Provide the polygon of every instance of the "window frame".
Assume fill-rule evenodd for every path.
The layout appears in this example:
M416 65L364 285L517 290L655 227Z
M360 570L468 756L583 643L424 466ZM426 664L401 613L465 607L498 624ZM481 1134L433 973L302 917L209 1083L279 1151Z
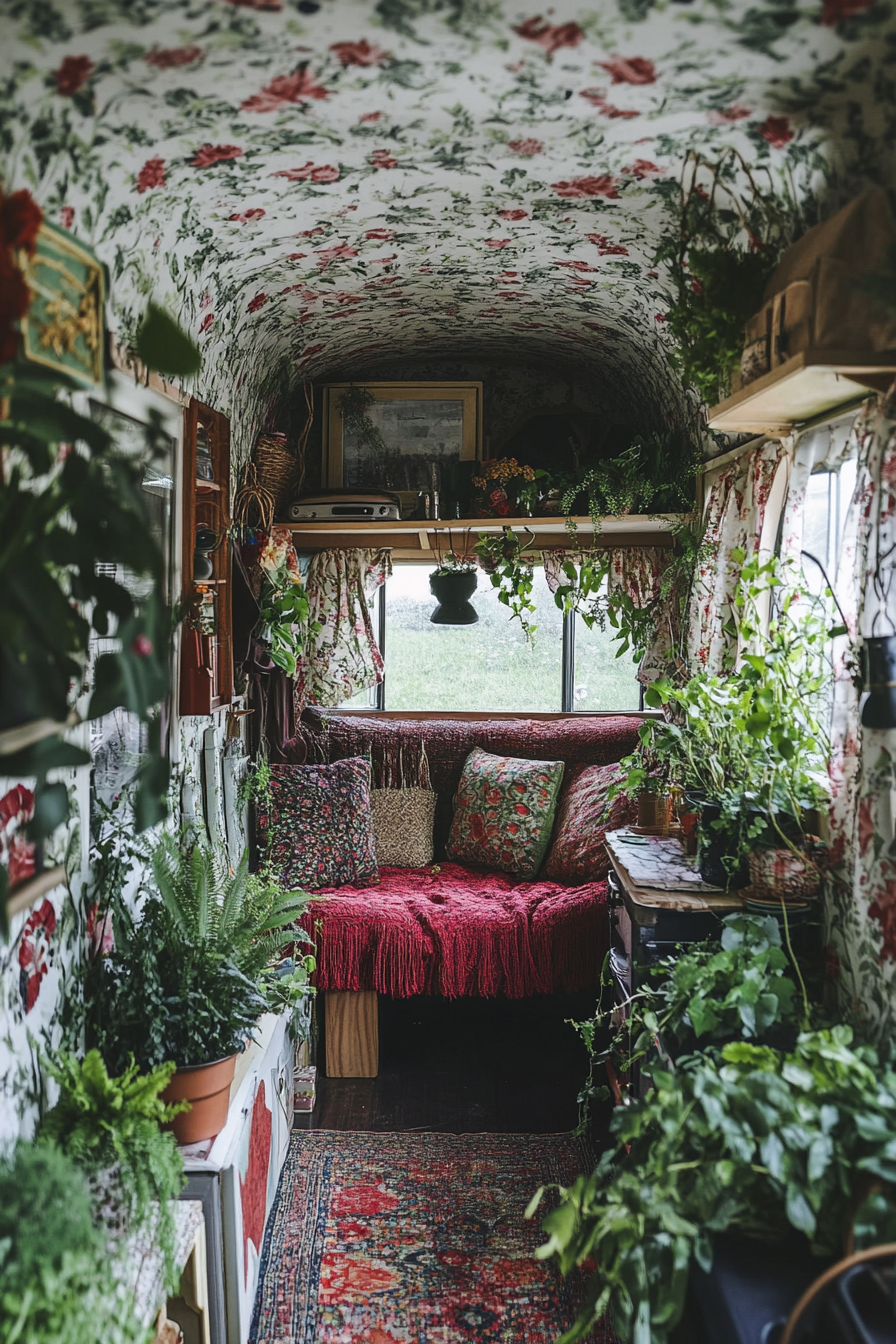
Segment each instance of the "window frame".
M352 715L389 715L397 717L452 717L471 718L486 717L495 718L508 717L547 718L584 716L607 717L636 714L646 718L661 717L660 711L644 709L644 685L639 683L639 705L637 710L621 709L599 710L574 708L575 684L576 613L567 611L563 613L561 658L561 707L559 711L427 710L391 710L386 707L385 698L387 680L384 667L383 679L373 688L372 704L364 706L338 706L328 709L328 713ZM374 623L378 648L385 664L386 636L386 581L377 588L374 597ZM432 568L431 562L399 561L401 567Z

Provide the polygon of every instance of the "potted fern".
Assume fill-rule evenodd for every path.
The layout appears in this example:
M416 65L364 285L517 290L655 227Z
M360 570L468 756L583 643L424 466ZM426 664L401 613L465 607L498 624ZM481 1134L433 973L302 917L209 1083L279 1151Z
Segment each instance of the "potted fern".
M189 847L166 835L153 852L151 866L154 882L137 919L120 910L116 918L115 950L104 959L102 972L93 985L90 1015L97 1045L110 1068L123 1070L131 1057L146 1070L171 1060L177 1068L161 1097L166 1103L189 1102L192 1109L171 1119L172 1128L179 1144L193 1143L215 1136L225 1124L236 1059L254 1033L259 1015L270 1006L261 986L269 963L280 950L286 928L304 912L308 898L302 893L286 893L275 883L249 873L246 854L234 874L227 871L202 844Z

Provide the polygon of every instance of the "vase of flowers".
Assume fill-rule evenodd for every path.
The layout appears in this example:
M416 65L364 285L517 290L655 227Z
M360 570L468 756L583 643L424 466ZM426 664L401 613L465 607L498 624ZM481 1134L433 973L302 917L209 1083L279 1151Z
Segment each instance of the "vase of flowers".
M476 493L474 500L474 517L511 517L522 507L527 507L527 513L531 513L531 502L520 505L521 494L525 500L531 493L531 487L537 475L532 467L519 464L515 458L499 458L482 463L480 473L474 477L472 483Z

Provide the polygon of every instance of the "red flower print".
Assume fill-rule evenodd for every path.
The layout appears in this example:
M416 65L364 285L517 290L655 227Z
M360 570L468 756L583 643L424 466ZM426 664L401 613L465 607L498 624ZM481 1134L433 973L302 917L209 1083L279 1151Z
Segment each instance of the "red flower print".
M477 814L473 814L470 819L470 831L472 838L476 841L482 841L486 835L486 829L484 821L481 815Z
M330 49L343 66L352 66L367 67L381 65L392 57L390 53L377 45L369 43L366 38L359 41L344 41L331 44Z
M25 825L34 815L34 792L23 785L19 784L10 789L0 800L0 836L8 830L14 822L17 826Z
M215 315L212 311L205 315L199 328L199 334L202 335L211 330L215 320Z
M72 96L80 90L89 78L95 67L93 61L86 55L65 57L55 75L57 93L62 96Z
M863 857L873 848L875 832L871 803L869 799L861 799L858 810L858 828L859 852Z
M114 948L114 936L111 916L107 912L102 918L98 920L98 903L93 903L87 911L87 935L91 959L105 955Z
M65 206L60 209L59 217L61 225L66 229L70 229L74 223L75 215L75 211L73 207L69 206Z
M287 260L293 260L302 259L306 258L308 254L300 252L296 252L288 255Z
M634 177L639 180L663 174L663 169L651 162L643 159L637 159L631 166L623 168L623 172Z
M253 313L261 309L268 302L268 295L263 292L257 292L246 308L249 313Z
M229 221L234 222L243 223L253 221L264 217L266 213L263 208L254 208L241 213L235 213L228 217Z
M359 119L359 123L374 123L380 120L382 113L378 111L363 114Z
M358 251L345 244L339 244L332 247L318 250L316 254L318 266L323 269L335 261L346 260L358 255Z
M201 168L209 167L217 163L236 159L243 156L244 150L240 147L233 145L213 145L207 142L196 151L190 166Z
M508 245L512 241L509 239L486 239L484 242L484 246L494 249L502 249Z
M313 99L326 99L330 92L318 84L308 68L307 63L303 63L291 74L276 77L257 94L243 101L240 106L243 111L257 113L276 111L288 106L303 103Z
M541 15L537 15L514 27L513 31L525 39L535 42L545 50L550 59L554 52L563 47L576 47L582 40L585 34L578 24L574 22L553 26L547 20L543 20Z
M511 221L517 221L528 218L528 212L521 209L506 209L498 212L499 217Z
M303 167L275 171L272 176L284 178L291 182L302 181L311 181L319 183L336 182L340 176L339 168L332 165L315 165L309 160Z
M36 869L36 852L35 843L27 841L22 833L17 833L10 842L8 848L8 878L10 889L34 876Z
M590 233L585 235L586 240L594 244L598 249L599 255L603 256L608 255L628 255L628 249L623 246L611 243L608 237L604 235L596 233Z
M655 67L653 62L642 57L625 58L616 56L610 62L596 62L599 66L612 76L612 84L627 83L635 85L644 85L653 83L656 79Z
M824 0L821 18L822 24L832 27L856 14L861 13L869 9L875 0Z
M155 47L143 57L144 61L160 69L166 69L194 63L203 57L204 53L200 46L189 46L163 49Z
M249 1266L248 1246L250 1241L260 1256L264 1233L267 1197L268 1173L270 1162L272 1127L272 1115L266 1103L264 1082L260 1080L255 1094L251 1123L245 1176L240 1172L239 1179L244 1248L244 1282L248 1280Z
M373 152L370 157L369 161L375 168L382 169L391 169L397 166L397 159L384 149L380 149Z
M533 138L522 138L508 142L508 148L514 152L522 156L533 156L542 152L544 147L542 142Z
M713 110L706 117L710 125L721 125L730 124L750 116L752 110L741 105L735 104L727 108Z
M395 230L387 228L375 228L365 231L365 238L368 240L382 241L387 242L392 240L395 236Z
M790 129L788 117L770 116L758 128L758 134L774 148L782 148L794 138L794 132Z
M580 260L571 260L567 261L554 261L555 265L579 271L593 272L596 268L584 261Z
M147 160L139 171L136 181L136 189L139 194L144 194L147 190L166 185L165 166L165 160L159 156Z
M30 915L23 928L18 954L20 994L26 1014L32 1010L38 998L41 983L49 968L49 954L51 937L56 927L56 914L50 899L44 899L41 905Z
M514 811L521 816L526 816L530 815L530 810L525 804L514 804Z
M583 198L599 196L603 196L609 199L619 199L615 181L608 173L597 177L583 177L570 180L565 180L552 184L552 189L563 198Z
M599 88L593 88L582 91L580 95L601 111L606 116L612 119L631 119L641 115L637 110L621 109L610 103L606 97L606 90Z

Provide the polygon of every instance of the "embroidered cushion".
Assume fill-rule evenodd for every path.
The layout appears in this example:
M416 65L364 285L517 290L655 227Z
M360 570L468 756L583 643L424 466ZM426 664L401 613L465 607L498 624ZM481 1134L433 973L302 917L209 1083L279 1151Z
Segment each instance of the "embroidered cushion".
M623 773L618 765L576 766L571 772L559 804L553 841L542 872L542 878L571 886L606 879L610 863L603 844L606 832L637 822L637 803L621 795L609 801L608 794L610 787L621 779Z
M493 755L476 747L467 758L455 798L455 810L446 852L449 858L458 862L507 871L528 880L535 877L548 845L564 768L563 761L545 761Z
M380 867L421 868L432 864L434 854L433 836L436 796L430 789L414 788L376 789L371 791L372 814L377 860Z
M286 886L313 889L351 884L363 886L377 883L379 879L372 823L369 762L364 758L349 758L330 765L271 765L271 803L268 817L258 817L268 842L268 854L274 871Z

